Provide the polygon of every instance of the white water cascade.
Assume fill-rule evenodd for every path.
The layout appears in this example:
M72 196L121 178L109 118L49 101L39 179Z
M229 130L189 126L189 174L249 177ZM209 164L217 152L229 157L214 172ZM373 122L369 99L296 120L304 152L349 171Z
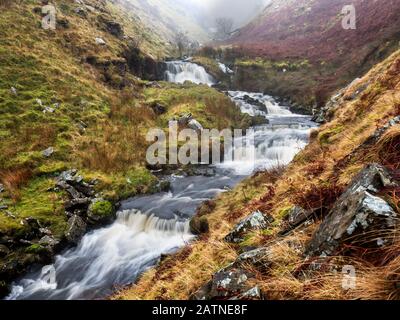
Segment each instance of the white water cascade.
M132 283L145 271L159 261L162 254L173 252L193 239L193 235L189 231L189 221L201 203L231 188L256 170L267 169L275 166L288 164L300 150L306 146L311 128L316 126L309 117L294 114L274 101L272 97L257 93L230 91L228 95L244 113L266 117L268 123L252 128L249 135L241 139L247 141L237 141L231 153L240 152L242 147L250 149L252 157L236 159L206 168L214 171L214 175L178 176L172 175L167 178L171 184L171 191L161 193L136 197L123 202L116 221L108 227L93 231L85 236L77 247L69 249L56 257L54 264L44 269L55 271L55 283L49 283L42 274L42 270L33 271L15 283L8 299L94 299L103 298L112 293L115 288ZM212 77L205 72L203 68L187 62L168 62L169 70L167 74L170 81L181 82L188 80L198 83L212 84Z
M215 82L212 76L207 73L204 67L198 65L190 62L182 61L171 61L166 63L167 67L167 71L165 72L166 80L170 82L183 84L186 80L192 82L196 84L205 84L210 86L214 84Z

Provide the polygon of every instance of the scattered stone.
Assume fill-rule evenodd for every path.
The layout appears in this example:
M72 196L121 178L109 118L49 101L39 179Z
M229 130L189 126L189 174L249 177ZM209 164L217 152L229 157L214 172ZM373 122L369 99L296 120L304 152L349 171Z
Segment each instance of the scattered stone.
M104 21L105 25L108 32L114 36L121 39L124 35L124 32L122 26L118 23L114 21Z
M84 18L88 17L87 16L87 12L84 8L80 7L79 7L75 9L75 13Z
M43 113L54 113L55 111L55 109L47 106L45 106L43 110Z
M144 85L148 88L162 88L162 87L159 83L155 81L152 81L147 83Z
M156 115L162 115L162 114L166 113L167 109L166 107L158 103L155 103L150 106L152 110L153 110Z
M257 230L265 229L270 226L270 224L274 221L273 217L269 215L264 215L261 211L256 211L236 225L232 232L225 237L225 241L233 243L239 243L244 241L244 237L248 231Z
M64 18L60 18L62 19L57 19L57 26L64 29L68 29L70 27L70 23L68 19Z
M53 248L57 247L60 243L61 242L48 235L46 235L39 240L39 244L42 246L46 247L50 249L55 249Z
M16 96L18 95L18 92L16 88L15 87L11 87L11 89L10 90L13 95Z
M248 284L248 280L254 277L254 275L246 271L241 269L236 269L234 268L229 270L222 270L218 272L214 275L212 280L204 286L195 294L192 297L193 300L213 300L220 299L218 300L234 298L239 299L240 296L248 292L253 288Z
M195 119L191 119L188 123L187 125L188 127L189 128L196 131L197 132L202 132L204 129L202 125L196 120Z
M335 253L343 244L348 243L356 244L360 246L380 246L387 240L386 236L390 237L390 231L398 224L398 216L389 204L385 200L375 195L381 190L386 187L399 187L384 167L376 164L373 164L366 167L352 182L346 191L336 202L330 213L317 230L308 244L305 253L308 256L329 256Z
M102 46L106 45L106 42L101 38L97 37L96 39L95 37L95 41L97 45L101 45Z
M43 103L41 99L36 99L36 103L40 106L42 107L43 105Z
M47 158L48 158L54 154L54 152L55 152L53 147L51 147L47 148L48 149L42 151L42 155Z
M65 235L68 241L77 245L85 233L86 231L86 223L79 216L73 215L68 221L68 228Z

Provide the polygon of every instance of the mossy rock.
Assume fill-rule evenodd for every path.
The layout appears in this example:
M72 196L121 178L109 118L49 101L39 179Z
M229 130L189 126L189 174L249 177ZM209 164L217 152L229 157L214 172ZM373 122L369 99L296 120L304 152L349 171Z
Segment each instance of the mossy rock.
M26 253L35 254L39 255L40 254L47 252L47 249L44 247L38 244L32 244L32 245L26 248L25 251Z
M197 235L204 234L209 232L209 225L207 217L203 216L199 217L200 216L194 216L190 222L190 230L193 234Z
M115 211L114 207L111 202L101 199L95 199L91 204L88 209L88 222L93 225L110 223L115 217Z

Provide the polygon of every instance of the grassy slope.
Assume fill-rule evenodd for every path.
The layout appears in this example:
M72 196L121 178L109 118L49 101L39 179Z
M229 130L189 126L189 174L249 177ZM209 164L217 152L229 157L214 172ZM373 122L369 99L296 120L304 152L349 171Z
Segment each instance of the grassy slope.
M8 205L8 210L0 210L0 235L14 236L23 234L25 230L20 222L22 218L32 216L40 220L43 225L48 226L56 237L62 237L66 227L66 218L63 208L65 194L48 190L54 186L54 176L65 169L76 168L88 179L99 179L98 191L111 200L115 200L144 192L152 191L157 179L145 168L144 157L147 146L144 136L148 128L163 125L167 122L157 117L149 106L150 101L163 96L168 96L168 101L161 100L168 108L170 113L190 111L205 126L215 127L220 125L218 118L206 118L206 112L222 112L216 108L215 100L223 102L222 111L224 115L221 125L237 125L242 120L238 110L231 110L232 105L229 99L211 88L188 85L180 87L164 83L162 89L146 89L145 82L129 73L120 74L111 68L108 74L125 82L124 89L117 89L106 81L102 67L96 67L85 62L87 56L95 57L97 61L123 61L122 54L126 46L123 39L119 39L104 31L99 24L98 17L101 11L108 18L122 23L127 36L143 32L142 54L162 57L168 50L160 41L158 37L118 7L98 1L85 1L97 8L84 19L73 11L79 6L72 1L54 1L58 9L57 20L68 20L69 28L58 27L56 31L45 31L40 26L41 17L32 10L42 2L30 0L19 4L13 3L2 10L0 24L0 183L4 184L6 191L0 195L0 205ZM49 147L54 147L55 153L46 159L41 152ZM43 113L44 106L54 107L55 102L59 104L54 113ZM97 46L94 37L101 37L107 42L107 46ZM12 253L0 262L15 258ZM17 95L12 94L11 87L17 88ZM86 131L81 127L82 122L87 125ZM42 100L42 107L36 99Z
M266 299L386 299L395 297L396 291L392 281L398 276L399 260L399 240L378 254L375 261L366 260L361 255L335 257L330 263L340 266L351 264L357 266L357 289L344 292L341 287L342 275L333 271L309 272L300 277L295 277L295 271L304 265L302 254L305 244L310 238L318 223L296 232L283 239L277 236L282 219L293 205L299 205L307 208L325 207L329 208L344 188L366 163L377 162L399 170L399 160L400 126L395 126L375 145L364 152L355 154L350 161L340 162L361 144L380 127L395 116L400 115L400 50L384 61L375 67L362 79L362 83L369 83L368 88L353 101L343 101L337 110L333 121L323 126L312 134L312 140L308 147L298 155L292 164L286 169L260 173L244 182L235 189L220 196L216 201L217 207L207 215L211 231L153 269L144 274L138 283L116 295L114 299L187 299L209 280L214 273L234 260L240 252L240 248L246 246L267 246L272 250L272 267L269 273L261 273L255 269L257 281ZM249 235L246 240L237 247L231 246L222 240L238 221L257 209L271 213L276 219L273 229L258 231ZM385 197L399 210L400 198L395 194L386 194ZM357 90L358 86L349 87L347 94L351 95Z

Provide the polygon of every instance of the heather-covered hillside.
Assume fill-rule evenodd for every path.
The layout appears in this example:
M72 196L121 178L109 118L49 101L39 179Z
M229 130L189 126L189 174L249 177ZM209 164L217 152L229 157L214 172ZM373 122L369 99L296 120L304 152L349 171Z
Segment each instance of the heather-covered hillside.
M280 95L284 94L301 103L323 103L333 90L348 83L385 57L398 47L400 36L398 27L400 23L400 2L395 0L367 1L360 0L352 1L356 10L356 29L345 30L342 26L343 15L342 10L344 6L350 4L344 0L291 0L287 1L273 0L259 17L236 33L227 43L240 48L239 55L249 60L247 66L254 65L253 61L257 58L267 62L271 61L280 64L279 72L286 71L290 74L273 74L262 76L258 75L259 79L253 82L254 89L263 90ZM288 62L296 63L306 61L305 68L291 68ZM276 83L283 82L288 83L290 88L278 90ZM246 76L250 74L249 70L245 70Z

